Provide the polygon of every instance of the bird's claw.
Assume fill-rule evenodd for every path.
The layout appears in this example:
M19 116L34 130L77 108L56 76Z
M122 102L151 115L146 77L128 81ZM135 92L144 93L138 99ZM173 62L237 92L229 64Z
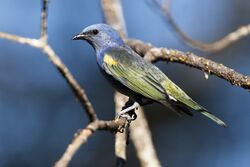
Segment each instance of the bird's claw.
M119 114L119 112L116 116L116 119L124 118L129 122L134 121L137 117L136 113L132 112L134 113L125 113Z
M131 114L132 121L136 120L137 116L137 114L135 112Z
M119 114L119 112L116 116L116 120L123 118L125 118L127 122L118 128L118 132L123 133L128 126L129 128L130 123L136 119L137 115L135 113L131 115L127 113Z

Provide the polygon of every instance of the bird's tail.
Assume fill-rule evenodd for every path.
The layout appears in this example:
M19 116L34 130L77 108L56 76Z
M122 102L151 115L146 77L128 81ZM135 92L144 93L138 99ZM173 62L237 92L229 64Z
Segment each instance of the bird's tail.
M198 112L209 118L221 126L226 127L227 127L226 123L225 123L220 119L211 113L204 109L199 109L201 110L197 110Z
M173 110L179 114L181 113L179 112L183 112L191 116L193 115L190 110L188 106L184 107L186 106L179 104L170 104L169 102L165 101L161 101L160 103L169 108L172 110ZM220 119L216 116L209 112L205 109L199 105L195 106L199 109L193 109L191 110L195 110L197 111L203 115L207 117L218 124L219 125L225 127L227 127L226 123L225 123Z

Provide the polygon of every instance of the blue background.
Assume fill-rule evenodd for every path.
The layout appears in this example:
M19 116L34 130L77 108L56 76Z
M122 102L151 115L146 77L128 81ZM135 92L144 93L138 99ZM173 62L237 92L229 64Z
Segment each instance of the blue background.
M87 117L64 80L45 55L35 48L0 39L0 166L23 166L27 167L32 166L40 167L51 166L57 161L71 141L74 133L88 123ZM250 96L248 91L232 85L216 76L211 76L206 80L202 71L178 64L161 62L157 64L166 74L192 97L210 111L216 114L228 124L229 128L222 128L197 113L193 118L186 116L180 117L159 105L146 106L146 111L158 155L163 166L184 167L188 166L197 167L219 167L223 166L232 167L248 167L250 163L250 121ZM72 36L78 33L83 28L91 24L103 22L103 16L99 1L87 0L62 1L56 0L51 0L49 7L48 30L49 42L79 82L85 89L99 117L103 119L112 119L114 115L113 89L99 73L96 63L94 51L87 43L71 40ZM232 46L218 53L210 54L198 52L182 43L170 27L159 15L156 10L151 8L145 0L136 1L132 0L127 0L122 2L129 37L141 39L157 46L178 49L184 51L193 51L198 54L226 65L244 74L250 75L250 46L250 37L245 38ZM218 1L204 0L174 0L171 9L174 18L182 29L195 39L210 42L220 38L242 25L250 23L250 0L222 0ZM16 34L27 37L38 38L40 33L40 11L41 5L40 1L22 0L1 0L0 11L0 31ZM97 132L80 150L72 160L70 166L114 166L115 161L114 150L114 135L106 132ZM136 156L131 142L128 148L128 166L139 166Z

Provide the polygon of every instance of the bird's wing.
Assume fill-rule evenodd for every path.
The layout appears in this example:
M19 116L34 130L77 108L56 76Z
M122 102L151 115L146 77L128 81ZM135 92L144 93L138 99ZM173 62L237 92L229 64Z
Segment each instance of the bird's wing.
M121 49L112 49L114 50L110 50L104 54L103 61L103 67L106 72L112 76L122 84L127 87L133 91L146 97L155 100L162 100L166 99L166 94L165 90L156 78L151 75L151 74L147 68L148 64L141 60L141 58L136 55L131 55L134 53L130 53L125 50Z
M191 109L195 110L208 117L217 123L222 126L226 126L226 124L218 118L209 112L204 108L194 101L182 90L175 84L162 72L155 66L151 64L146 62L138 55L132 51L128 49L112 49L104 53L103 62L103 67L106 72L112 76L122 84L137 93L142 95L146 97L165 104L168 97L171 100L176 102L176 104L183 104Z

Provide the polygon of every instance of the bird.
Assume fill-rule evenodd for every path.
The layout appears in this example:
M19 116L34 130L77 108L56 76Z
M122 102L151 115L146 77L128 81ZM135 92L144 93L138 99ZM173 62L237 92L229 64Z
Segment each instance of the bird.
M223 121L208 111L203 107L197 103L190 97L179 87L173 82L157 67L151 63L145 60L126 44L116 30L107 24L100 23L91 25L85 28L78 34L73 37L73 40L85 40L94 48L99 69L104 76L116 90L125 95L128 96L132 104L123 109L118 113L118 117L124 116L130 111L142 106L156 102L178 113L185 113L189 115L193 115L191 111L194 110L211 119L211 120L224 127L228 126Z

